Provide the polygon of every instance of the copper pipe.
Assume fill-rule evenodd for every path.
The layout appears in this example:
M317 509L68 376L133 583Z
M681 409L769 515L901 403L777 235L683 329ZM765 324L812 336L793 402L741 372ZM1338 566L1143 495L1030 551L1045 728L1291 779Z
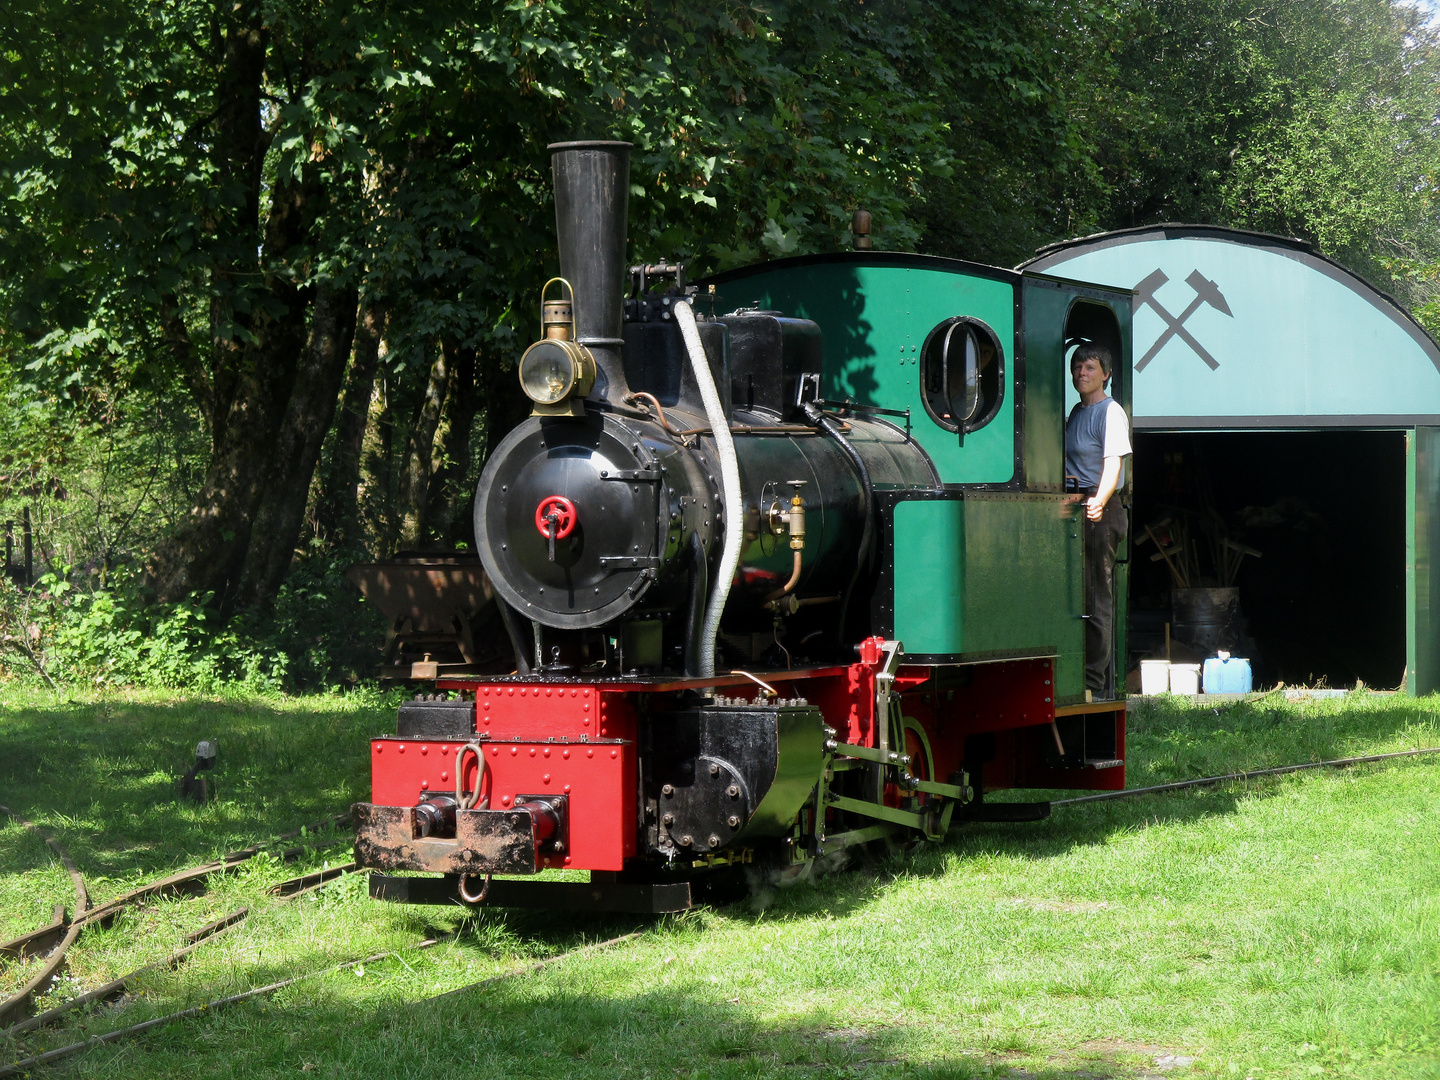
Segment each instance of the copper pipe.
M791 576L784 586L768 595L765 602L769 603L792 592L797 585L801 572L802 551L796 548L793 553L793 567Z
M841 598L840 594L827 596L811 597L798 600L796 605L800 607L818 605L838 602Z
M669 433L678 437L686 433L677 430L670 424L658 399L648 392L636 391L626 396L626 402L645 401L653 409L661 426Z

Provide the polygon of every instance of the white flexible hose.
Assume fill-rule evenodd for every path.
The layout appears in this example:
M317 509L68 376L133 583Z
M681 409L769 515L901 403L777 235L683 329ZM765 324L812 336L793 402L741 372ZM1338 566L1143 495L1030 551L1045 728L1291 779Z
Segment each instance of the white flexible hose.
M721 562L706 608L702 630L699 674L703 677L714 676L716 642L721 617L741 555L744 517L738 459L729 426L699 334L691 304L682 301L674 305L675 318L681 332L714 438L720 463L725 533Z

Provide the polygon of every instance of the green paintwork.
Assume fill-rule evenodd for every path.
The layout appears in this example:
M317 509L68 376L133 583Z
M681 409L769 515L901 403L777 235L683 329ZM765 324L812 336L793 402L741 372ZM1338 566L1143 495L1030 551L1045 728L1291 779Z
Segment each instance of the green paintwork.
M1107 307L1114 316L1119 329L1122 348L1114 366L1109 392L1132 415L1132 379L1130 362L1133 330L1131 306L1128 297L1071 282L1026 274L1024 281L1024 334L1026 349L1026 407L1024 425L1025 477L1028 486L1047 490L1063 481L1063 421L1079 398L1070 381L1063 341L1067 319L1075 303L1096 303Z
M1026 410L1024 422L1024 475L1027 486L1060 490L1063 480L1064 395L1067 379L1063 342L1065 316L1074 298L1072 293L1044 281L1027 280L1024 285L1026 361Z
M1056 681L1057 701L1083 697L1083 549L1077 512L1058 495L987 492L965 493L965 653L992 654L1045 648L1058 654Z
M1407 534L1406 539L1406 628L1407 658L1405 689L1411 695L1429 694L1440 688L1440 640L1437 636L1437 621L1440 617L1440 575L1433 571L1440 557L1440 427L1420 427L1406 435Z
M824 392L828 398L911 412L911 434L932 458L944 483L1006 483L1014 477L1015 372L1015 295L1018 279L998 270L994 278L966 270L964 264L919 258L871 264L859 256L832 261L766 265L721 281L717 312L755 305L814 320L823 330ZM966 435L963 448L957 435L935 423L924 409L918 375L918 355L932 329L944 319L964 315L982 320L994 331L1004 350L1006 388L996 416L984 428Z
M1083 543L1079 510L1063 498L1063 432L1070 386L1064 351L1065 323L1074 303L1102 303L1112 310L1119 326L1123 354L1117 360L1112 392L1130 410L1131 303L1128 293L1040 275L1018 275L948 260L885 253L778 262L726 275L717 282L717 312L753 305L815 320L823 331L825 397L911 412L912 436L932 458L946 485L966 485L963 501L917 498L896 503L894 522L894 633L910 655L981 658L1056 653L1056 703L1084 700ZM929 419L919 389L919 354L930 331L943 319L959 315L981 319L992 328L1005 350L1005 389L1001 407L989 425L960 439ZM1123 657L1128 568L1119 567L1117 656ZM1015 477L1018 410L1024 472ZM1017 291L1023 289L1024 332L1015 326ZM1016 481L1023 490L983 490L968 485L1003 485ZM1023 385L1017 386L1017 353L1023 341Z
M964 652L963 633L965 622L965 504L957 499L904 500L894 507L894 634L912 654L950 654Z
M1061 490L1063 483L1063 435L1065 418L1079 397L1070 382L1064 350L1064 333L1069 314L1076 303L1102 303L1114 314L1120 334L1121 356L1116 357L1109 390L1132 416L1132 307L1125 296L1071 282L1027 274L1024 281L1024 337L1026 345L1024 452L1026 486L1034 490ZM1117 554L1116 581L1115 655L1120 665L1116 681L1123 684L1127 642L1130 538L1126 538ZM1130 505L1134 481L1132 468L1127 468L1120 496L1124 505ZM1063 697L1083 690L1083 660L1080 662L1079 690L1060 690ZM1069 687L1069 665L1062 663L1059 681ZM1083 605L1083 576L1078 583L1079 595L1074 611L1079 612ZM1083 656L1083 622L1080 651Z
M906 500L894 509L894 633L910 655L982 657L1052 651L1058 655L1056 691L1059 699L1083 697L1082 547L1077 513L1057 494L967 491L963 500Z

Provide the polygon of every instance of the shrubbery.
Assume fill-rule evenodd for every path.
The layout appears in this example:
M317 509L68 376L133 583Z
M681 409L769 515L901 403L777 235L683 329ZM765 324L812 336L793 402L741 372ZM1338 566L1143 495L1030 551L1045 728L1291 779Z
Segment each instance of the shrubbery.
M253 692L324 688L352 684L370 677L379 663L384 621L344 578L342 562L314 559L296 564L269 611L242 611L226 622L215 613L208 596L193 596L181 603L156 603L133 576L117 575L104 589L76 583L62 574L47 574L28 590L0 577L0 678L47 682L52 685L120 685L180 689L209 694L230 690Z

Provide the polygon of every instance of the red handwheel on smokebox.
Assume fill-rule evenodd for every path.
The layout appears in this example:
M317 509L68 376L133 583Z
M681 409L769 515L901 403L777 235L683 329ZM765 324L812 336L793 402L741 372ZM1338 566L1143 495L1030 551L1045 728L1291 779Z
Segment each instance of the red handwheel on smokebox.
M577 522L578 516L573 503L565 497L553 495L541 500L536 509L535 522L538 531L548 539L562 539L571 534Z

